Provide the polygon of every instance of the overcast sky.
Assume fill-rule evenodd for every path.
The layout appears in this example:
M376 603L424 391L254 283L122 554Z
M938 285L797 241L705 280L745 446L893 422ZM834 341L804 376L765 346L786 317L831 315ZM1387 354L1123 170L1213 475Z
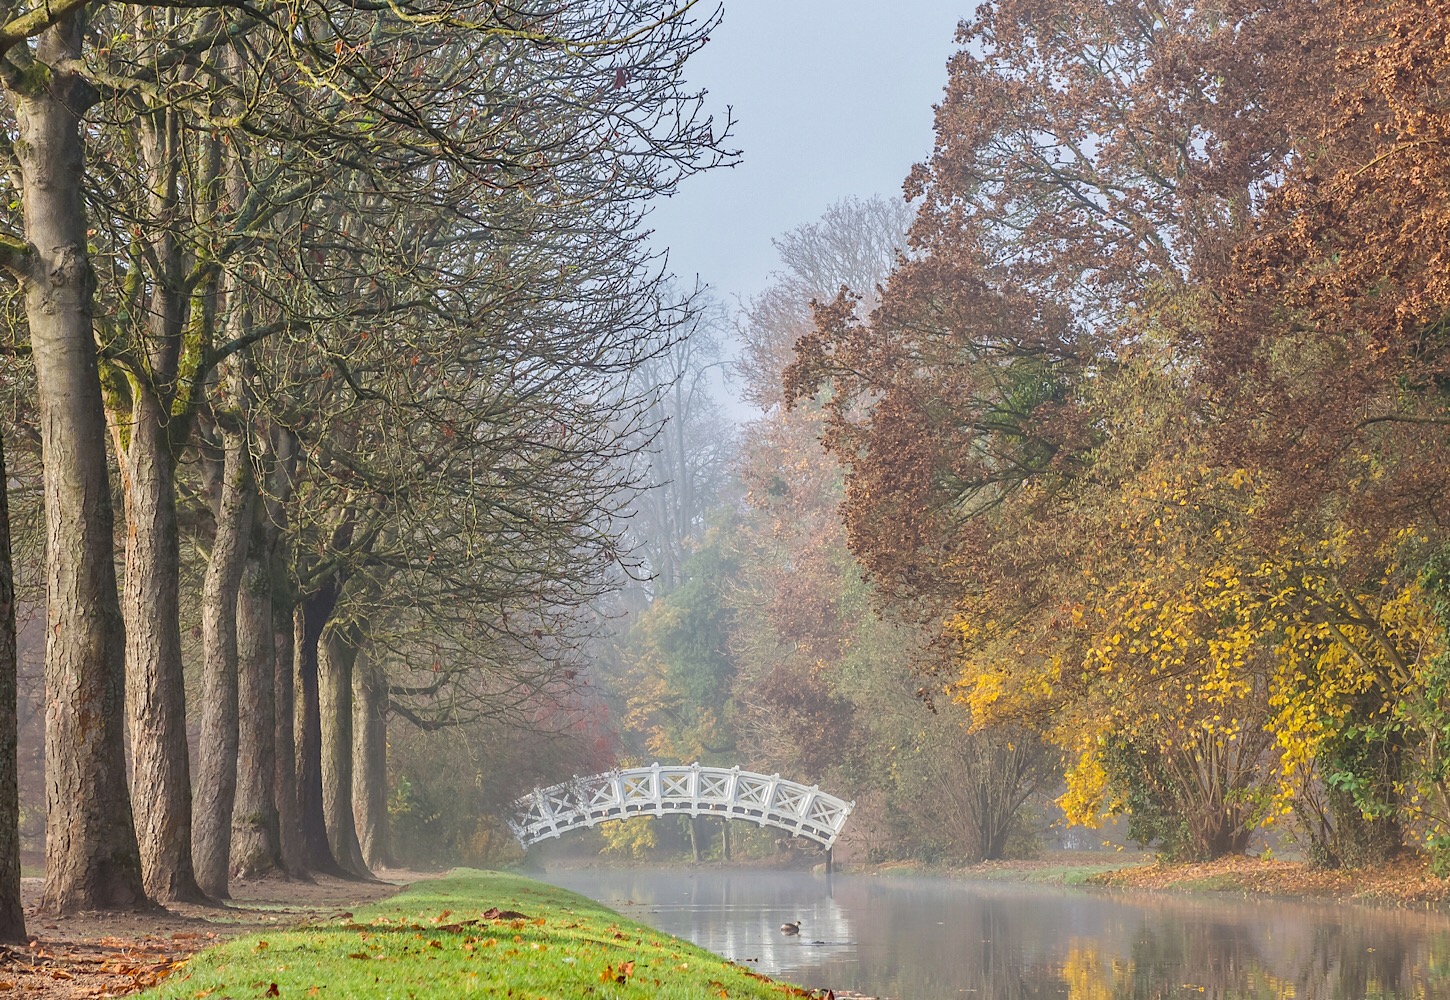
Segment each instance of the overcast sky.
M760 291L777 262L770 238L818 217L829 204L845 196L898 195L909 168L931 152L933 107L941 95L957 22L971 11L972 0L724 0L725 22L686 70L692 83L710 90L710 104L720 118L730 104L737 120L734 145L743 150L742 165L689 179L675 198L658 203L652 220L657 245L670 247L672 268L687 284L697 273L728 301Z

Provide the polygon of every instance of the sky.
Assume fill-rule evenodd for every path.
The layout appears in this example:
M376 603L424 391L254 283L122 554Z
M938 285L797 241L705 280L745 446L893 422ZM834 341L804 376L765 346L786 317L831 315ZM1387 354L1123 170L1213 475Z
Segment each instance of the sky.
M744 152L740 166L689 178L673 198L657 203L651 221L656 246L670 248L671 269L688 285L697 274L729 304L762 290L778 262L770 239L818 216L832 203L848 195L897 197L912 165L925 159L931 150L933 106L941 95L957 22L971 12L972 0L724 0L724 23L686 69L690 82L710 91L709 105L720 121L730 105L737 120L733 144Z

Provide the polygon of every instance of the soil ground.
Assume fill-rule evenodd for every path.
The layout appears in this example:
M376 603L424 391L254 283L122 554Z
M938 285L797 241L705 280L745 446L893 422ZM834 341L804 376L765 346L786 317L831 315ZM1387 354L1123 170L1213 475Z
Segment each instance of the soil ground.
M270 879L232 884L232 899L223 906L175 904L165 909L125 914L83 914L57 919L40 919L33 914L41 892L41 878L23 878L21 887L31 941L28 946L0 946L0 998L44 997L48 1000L86 1000L130 994L160 982L192 954L225 938L269 927L291 927L345 916L350 907L379 900L398 892L403 886L435 875L399 870L382 870L377 882L365 883L320 876L311 882Z

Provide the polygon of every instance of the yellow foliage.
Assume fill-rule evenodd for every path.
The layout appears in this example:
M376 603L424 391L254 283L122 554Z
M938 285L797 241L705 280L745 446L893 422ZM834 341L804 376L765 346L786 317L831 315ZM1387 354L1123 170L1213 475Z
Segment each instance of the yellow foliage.
M605 843L602 853L611 856L641 859L647 856L657 845L654 826L649 817L634 817L629 819L609 821L600 824L599 829Z
M1057 804L1063 811L1066 819L1071 824L1094 828L1100 825L1101 818L1111 811L1108 801L1108 777L1098 748L1094 747L1083 752L1066 773L1066 792L1057 799Z

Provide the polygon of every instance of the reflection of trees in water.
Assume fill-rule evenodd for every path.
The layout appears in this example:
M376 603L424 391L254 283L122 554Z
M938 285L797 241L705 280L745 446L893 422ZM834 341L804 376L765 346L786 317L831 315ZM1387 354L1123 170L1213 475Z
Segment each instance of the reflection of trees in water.
M1445 933L1411 938L1401 934L1367 933L1363 923L1333 924L1313 924L1307 943L1284 957L1285 964L1292 963L1290 974L1303 1000L1356 1000L1360 998L1417 998L1435 994L1437 984L1442 990L1447 982L1445 963L1450 954L1450 936Z
M1204 997L1229 997L1248 986L1251 971L1261 964L1258 938L1252 925L1233 921L1195 919L1168 921L1150 915L1143 919L1130 947L1131 973L1116 985L1113 997L1155 1000L1160 997L1183 997L1185 987L1202 988Z
M1164 914L1145 914L1124 959L1112 941L1101 938L1071 939L1058 976L1071 1000L1152 1000L1183 996L1187 987L1209 1000L1238 1000L1293 997L1297 1000L1408 1000L1439 995L1450 982L1450 931L1426 936L1421 928L1402 934L1375 922L1373 912L1351 913L1345 923L1307 920L1296 914L1261 914L1259 919L1163 919Z
M943 907L939 891L915 896L901 884L876 885L862 890L858 882L836 895L848 912L871 913L877 918L862 920L856 929L869 956L874 991L889 997L916 998L967 996L995 1000L1059 1000L1065 995L1057 972L1063 929L1059 924L1044 920L1040 908L1023 905L1020 899L1002 899L954 893L950 910Z
M813 986L846 987L898 999L969 997L985 1000L1151 1000L1419 1000L1450 995L1450 922L1431 915L1402 911L1182 896L1120 898L1001 885L904 879L838 877L833 884L805 876L647 873L591 875L576 887L607 901L630 899L655 912L676 911L665 927L735 959L760 958L759 970ZM800 917L806 920L799 939L780 936L779 923Z

